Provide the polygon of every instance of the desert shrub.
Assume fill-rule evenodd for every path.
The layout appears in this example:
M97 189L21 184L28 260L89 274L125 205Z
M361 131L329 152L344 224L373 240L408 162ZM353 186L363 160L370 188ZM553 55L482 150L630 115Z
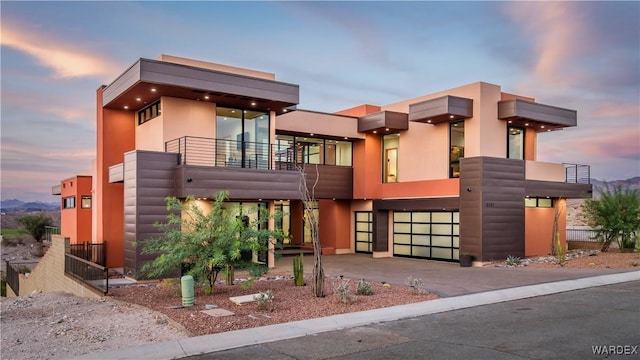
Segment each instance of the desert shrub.
M359 279L356 290L356 294L359 295L366 295L364 296L372 295L373 293L372 289L369 283L363 279Z
M339 298L341 302L346 303L350 303L353 299L351 294L350 283L350 279L340 279L333 284L334 294Z
M409 292L412 294L423 294L427 292L424 288L424 283L423 279L419 278L413 278L411 275L407 280L407 284L409 287Z
M273 294L271 290L268 290L264 292L260 292L253 297L256 302L258 309L265 310L272 310L273 308L273 298L274 298Z
M509 255L506 260L506 265L511 266L516 266L519 264L520 260L520 258L516 256Z

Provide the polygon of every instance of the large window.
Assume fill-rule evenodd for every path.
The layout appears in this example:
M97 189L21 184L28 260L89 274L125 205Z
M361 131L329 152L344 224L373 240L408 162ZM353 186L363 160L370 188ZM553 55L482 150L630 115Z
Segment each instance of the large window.
M282 230L286 236L283 241L286 245L290 243L290 237L287 235L290 235L290 201L286 200L287 201L277 201L274 203L275 207L275 211L278 215L275 220L275 230Z
M524 160L524 136L525 130L521 128L508 126L508 130L507 153L507 158L511 159L515 159Z
M216 136L218 140L216 151L217 163L224 164L229 167L258 168L269 168L269 114L264 112L220 107L216 109L217 114L216 123Z
M553 206L553 199L548 198L528 197L526 198L525 199L525 207L550 208L554 207Z
M309 244L313 242L311 231L311 225L309 221L308 215L305 210L303 218L303 227L304 237L303 242ZM320 223L319 225L320 220L319 213L319 205L317 201L313 201L309 205L317 223L319 229Z
M460 161L464 156L464 121L450 123L450 161L449 174L450 178L458 178L460 175Z
M276 135L276 161L280 164L290 164L294 162L300 164L314 164L344 166L352 166L352 143L348 141L310 137L304 137L285 135Z
M391 183L399 181L398 166L399 134L390 134L382 136L383 166L383 183Z

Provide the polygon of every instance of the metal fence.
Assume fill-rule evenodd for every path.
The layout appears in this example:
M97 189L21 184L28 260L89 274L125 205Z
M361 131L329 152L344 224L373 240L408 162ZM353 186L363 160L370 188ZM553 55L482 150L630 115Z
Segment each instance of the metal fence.
M6 283L13 291L17 296L20 296L19 289L19 273L27 273L31 271L39 262L14 262L6 261Z
M107 295L108 289L108 268L86 260L66 252L65 257L65 274L71 277L75 278L96 289Z
M590 184L590 165L568 164L564 163L565 171L565 183L582 184Z
M566 229L566 241L571 242L571 241L592 242L596 243L600 241L596 239L597 232L592 229L584 228L586 229Z
M45 226L45 235L43 239L50 242L52 241L52 236L55 235L60 235L60 228L55 226Z
M106 266L106 243L98 243L84 242L86 243L74 244L70 244L69 249L70 254L90 262L92 262L102 266Z
M165 151L179 153L179 164L222 167L266 169L289 170L295 170L295 155L293 150L289 148L279 148L278 145L265 143L198 137L186 136L165 142Z

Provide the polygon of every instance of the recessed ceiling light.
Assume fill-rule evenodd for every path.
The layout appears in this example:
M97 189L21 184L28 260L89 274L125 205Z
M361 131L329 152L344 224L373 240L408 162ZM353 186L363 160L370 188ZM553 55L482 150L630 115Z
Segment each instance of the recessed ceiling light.
M251 106L256 106L256 103L255 102L251 102Z
M543 125L541 125L541 128L544 129L546 127Z
M310 136L314 136L314 133L310 133Z
M374 130L373 133L376 134L377 132L378 131Z
M283 108L283 112L285 112L285 113L289 110L285 108L284 110Z
M426 123L432 123L432 120L430 119L426 121L428 122Z
M525 126L529 126L529 123L525 123Z
M454 119L454 115L450 115L449 117L450 119Z
M129 108L126 104L124 107L124 109L128 109Z
M231 113L235 113L235 110L231 110Z
M344 137L345 140L348 140L348 137Z
M206 94L204 97L205 100L208 100L209 98L208 94L207 96Z
M156 88L151 88L151 92L156 92Z
M136 101L140 102L141 100L142 99L138 97L137 99L136 97Z
M389 128L386 128L385 131L389 131Z
M512 120L509 120L508 123L511 124L512 122Z

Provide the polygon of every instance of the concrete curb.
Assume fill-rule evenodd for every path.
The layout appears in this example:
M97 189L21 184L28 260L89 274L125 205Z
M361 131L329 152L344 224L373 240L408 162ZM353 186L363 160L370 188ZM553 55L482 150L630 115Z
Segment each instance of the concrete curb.
M172 359L288 339L330 331L356 327L467 308L565 292L607 285L640 280L640 270L585 278L530 285L458 296L385 308L272 325L223 333L194 337L161 343L145 345L84 355L75 359L117 359L121 360L149 358L152 353L154 359Z

